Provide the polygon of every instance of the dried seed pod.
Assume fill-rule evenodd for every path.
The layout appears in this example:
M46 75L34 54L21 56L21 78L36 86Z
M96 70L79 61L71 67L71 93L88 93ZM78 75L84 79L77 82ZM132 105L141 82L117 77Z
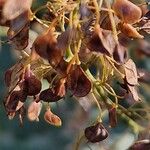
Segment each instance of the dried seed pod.
M61 98L62 100L62 97L56 94L54 90L49 88L50 89L47 89L41 92L39 96L39 99L44 101L45 102L55 102L60 100Z
M28 94L29 96L33 96L39 94L41 90L42 85L40 80L39 80L33 75L31 76L29 77L31 78L26 79L26 80L28 87Z
M22 30L17 33L17 34L13 32L11 28L9 29L7 34L9 39L10 40L13 47L17 50L22 50L26 48L28 44L29 32L29 24L27 23L22 29ZM17 35L14 35L15 34Z
M41 102L37 102L33 101L33 103L32 101L28 108L27 113L28 119L31 121L37 121L40 119L38 118L42 108L42 103Z
M136 29L131 25L126 23L120 23L119 25L119 29L120 29L122 33L131 38L135 38L142 39L144 38L144 36L138 33Z
M37 78L31 71L32 70L26 70L25 77L25 83L28 89L28 95L30 96L34 96L40 93L42 86L42 84L40 80L38 79Z
M0 0L0 25L3 26L9 26L10 23L8 19L3 16L3 8L6 2L6 0Z
M102 29L98 24L95 28L95 29L91 38L89 41L87 46L90 51L92 51L108 55L112 55L113 52L116 44L112 33L111 31Z
M113 9L117 15L122 21L126 23L133 24L137 22L138 22L142 15L142 12L140 8L128 0L115 0L114 4L113 5Z
M149 150L150 148L150 140L149 139L145 139L145 140L138 141L133 144L129 149L130 150Z
M19 16L21 14L28 10L30 10L30 8L32 4L32 0L6 0L3 10L3 13L4 17L8 19L8 20L12 20Z
M117 116L116 107L114 106L110 106L110 108L108 108L109 116L109 123L111 127L115 127L117 124Z
M50 109L47 109L47 110L44 115L44 118L46 122L52 125L57 126L61 126L62 124L62 122L60 118L56 115L52 113Z
M92 84L91 86L91 81L89 80L80 66L76 66L76 68L71 71L67 78L67 88L71 91L73 95L79 97L83 97L85 96L90 92L91 88Z
M7 33L8 38L14 47L14 48L18 50L22 50L26 48L28 44L29 32L30 15L30 12L31 11L27 10L23 12L15 18L11 20L10 19L10 24L9 28L10 27Z
M88 127L85 129L85 135L89 142L95 143L98 142L105 140L108 136L108 132L107 131L101 123L97 123L96 125Z
M115 46L115 48L113 53L113 57L117 62L121 63L124 63L127 57L127 48L119 43Z
M38 36L34 43L33 44L33 48L37 53L39 56L43 58L48 60L50 64L54 67L56 67L62 59L63 57L64 52L60 49L58 47L57 43L57 39L56 39L52 30L49 30L49 31L42 35Z
M126 78L126 82L127 80L128 84L133 85L138 85L138 77L137 73L136 66L132 59L129 59L124 65L125 72Z
M9 87L11 83L11 79L12 71L13 70L10 69L6 70L5 75L5 83L7 87Z
M5 108L7 112L15 112L20 109L23 105L24 103L22 101L21 96L22 98L22 93L19 91L13 91L7 98L4 103Z

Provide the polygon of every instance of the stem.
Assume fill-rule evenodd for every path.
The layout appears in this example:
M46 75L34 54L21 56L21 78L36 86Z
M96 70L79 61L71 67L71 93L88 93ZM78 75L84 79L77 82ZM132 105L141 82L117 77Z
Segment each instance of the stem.
M95 7L96 13L96 25L99 24L100 17L99 8L97 1L98 0L93 0L93 3Z
M74 150L80 150L79 147L80 149L80 145L83 140L85 137L86 136L82 135L77 139L77 142L75 144Z
M118 44L118 39L116 26L115 21L113 15L114 14L110 11L108 11L109 16L111 23L113 33L116 44ZM111 6L109 1L107 0L105 0L106 5L109 10L111 10Z
M43 23L43 21L42 20L38 18L34 15L33 18L39 23L47 28L49 28L49 26L47 24Z

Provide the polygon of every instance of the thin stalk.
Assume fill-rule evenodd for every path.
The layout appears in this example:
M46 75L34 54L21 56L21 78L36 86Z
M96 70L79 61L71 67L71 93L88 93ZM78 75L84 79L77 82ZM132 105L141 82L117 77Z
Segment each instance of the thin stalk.
M116 44L118 44L118 39L116 26L113 14L111 11L108 11L109 16L111 23L113 33ZM109 0L105 0L106 5L109 10L111 10L110 0L109 2Z

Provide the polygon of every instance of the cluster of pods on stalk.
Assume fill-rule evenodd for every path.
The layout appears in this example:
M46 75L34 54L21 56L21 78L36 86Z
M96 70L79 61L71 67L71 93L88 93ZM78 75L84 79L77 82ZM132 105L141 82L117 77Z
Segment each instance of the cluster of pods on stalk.
M5 81L8 88L8 93L4 101L4 104L8 117L12 119L15 115L19 114L20 121L22 122L26 113L30 121L38 121L43 102L46 103L56 102L63 99L69 91L77 99L85 97L92 92L95 100L100 94L103 99L107 99L107 95L111 94L115 97L115 101L104 100L103 102L96 100L98 105L102 102L109 113L109 118L110 126L113 127L117 125L117 109L121 109L118 105L117 101L118 97L114 92L109 82L115 76L119 76L118 81L119 85L125 92L124 97L129 95L134 102L139 102L140 100L138 95L137 88L144 75L139 71L138 71L134 62L128 56L128 45L132 40L136 40L141 47L139 47L140 52L147 55L147 46L145 46L144 34L150 34L148 29L150 24L149 20L150 16L149 10L145 6L144 8L137 5L128 0L115 0L111 3L106 0L99 4L98 4L96 0L90 1L69 1L62 4L55 2L53 3L47 2L44 8L49 10L46 20L35 17L38 10L31 12L32 0L0 0L0 25L8 27L7 38L8 36L8 42L17 50L19 50L22 57L15 65L6 71L5 76ZM97 120L92 126L85 128L85 136L87 140L93 143L102 141L108 137L108 132L101 121ZM34 20L44 26L44 32L37 36L31 47L29 49L29 35L30 27ZM49 123L56 126L60 126L62 123L60 118L51 111L50 104L46 109L44 116L44 119ZM98 77L92 73L89 68L96 64ZM47 80L49 84L48 88L43 90L42 85L43 79ZM32 101L27 108L25 104L30 97ZM55 12L54 11L52 5L57 6ZM146 1L143 5L147 6Z

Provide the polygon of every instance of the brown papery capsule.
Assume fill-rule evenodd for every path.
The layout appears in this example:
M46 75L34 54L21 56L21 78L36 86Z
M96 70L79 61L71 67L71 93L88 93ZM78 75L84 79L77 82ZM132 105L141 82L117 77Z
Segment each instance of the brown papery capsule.
M47 109L47 110L44 115L44 118L46 122L52 125L57 126L61 126L62 124L62 122L60 118L56 115L52 113L50 109Z
M131 2L127 0L115 0L114 4L113 5L113 9L118 17L124 22L126 23L133 24L137 22L138 22L142 15L142 12L140 8Z
M135 38L142 39L144 38L144 36L138 33L136 29L130 24L125 23L121 23L120 25L119 23L119 29L120 29L122 33L131 38Z

